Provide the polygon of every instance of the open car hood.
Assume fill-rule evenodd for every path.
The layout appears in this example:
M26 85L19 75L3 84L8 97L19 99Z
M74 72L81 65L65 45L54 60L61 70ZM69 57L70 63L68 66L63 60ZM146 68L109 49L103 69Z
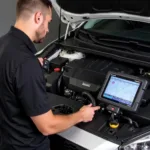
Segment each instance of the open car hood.
M143 22L150 23L150 0L51 0L52 3L55 10L59 16L59 18L61 14L61 18L62 22L67 23L67 24L70 23L70 25L74 28L79 24L89 19L120 19L138 21Z

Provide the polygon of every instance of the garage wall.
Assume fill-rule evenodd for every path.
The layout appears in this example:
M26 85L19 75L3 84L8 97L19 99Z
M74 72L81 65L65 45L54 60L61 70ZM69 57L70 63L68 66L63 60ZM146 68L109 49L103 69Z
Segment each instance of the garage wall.
M16 16L15 18L16 10L15 12L16 6L16 4L17 0L0 0L0 36L1 36L8 32L9 29L11 25L13 25L15 22L15 20ZM56 13L55 12L54 10L53 12L53 17L52 24L51 22L49 29L50 27L50 31L45 40L42 44L35 45L38 51L39 50L41 49L51 41L57 38L58 37L58 33L59 19ZM63 34L65 30L65 26L63 23L62 28L62 34Z
M18 0L0 0L0 36L1 36L7 32L9 30L10 26L14 24L15 20L15 9L16 1Z

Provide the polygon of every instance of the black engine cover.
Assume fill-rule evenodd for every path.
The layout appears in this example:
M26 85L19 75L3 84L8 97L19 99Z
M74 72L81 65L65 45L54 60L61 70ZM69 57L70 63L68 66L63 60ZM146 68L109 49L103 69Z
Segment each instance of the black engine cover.
M94 72L89 70L78 68L74 68L72 69L67 72L65 71L63 75L63 79L65 86L68 86L66 87L77 92L81 92L85 91L92 92L94 93L99 91L100 88L103 83L103 81L105 77L104 75L98 72Z
M77 92L81 92L86 91L94 93L97 93L100 89L103 84L104 81L107 73L109 72L107 71L112 71L125 73L132 74L133 72L133 70L125 65L120 64L110 60L104 59L86 58L85 59L77 60L71 62L65 66L65 70L63 74L63 77L64 85L68 88Z

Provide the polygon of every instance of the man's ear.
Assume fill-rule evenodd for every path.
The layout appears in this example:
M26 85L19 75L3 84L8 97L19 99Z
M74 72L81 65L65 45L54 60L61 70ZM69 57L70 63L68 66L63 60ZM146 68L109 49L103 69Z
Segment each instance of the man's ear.
M43 18L44 20L43 15L41 12L36 12L35 15L35 23L38 24L42 24L43 22Z

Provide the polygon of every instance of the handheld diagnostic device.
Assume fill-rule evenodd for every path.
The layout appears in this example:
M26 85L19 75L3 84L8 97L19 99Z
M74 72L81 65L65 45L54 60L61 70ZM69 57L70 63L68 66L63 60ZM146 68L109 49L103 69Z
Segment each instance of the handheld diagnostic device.
M128 75L121 73L109 72L102 88L98 95L98 100L105 102L110 105L121 109L132 111L136 112L138 108L142 99L142 97L147 86L147 83L149 83L145 80L134 76ZM113 107L111 108L114 109Z

